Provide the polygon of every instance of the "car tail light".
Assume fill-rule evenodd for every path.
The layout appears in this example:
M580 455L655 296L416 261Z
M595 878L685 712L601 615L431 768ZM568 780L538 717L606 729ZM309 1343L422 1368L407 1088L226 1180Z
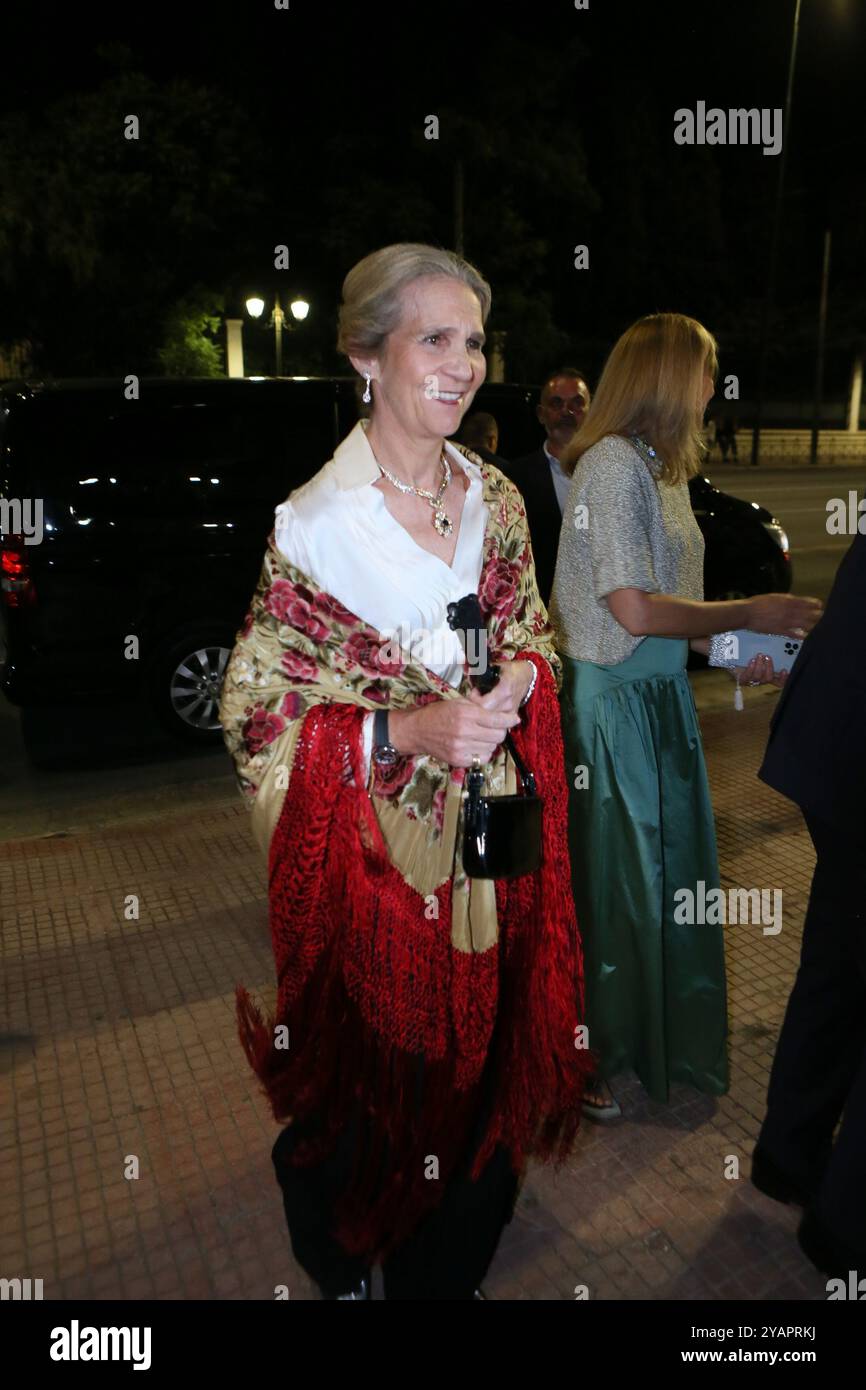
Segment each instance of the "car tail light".
M0 596L4 605L8 608L19 608L35 600L35 594L24 537L20 534L11 534L0 540Z

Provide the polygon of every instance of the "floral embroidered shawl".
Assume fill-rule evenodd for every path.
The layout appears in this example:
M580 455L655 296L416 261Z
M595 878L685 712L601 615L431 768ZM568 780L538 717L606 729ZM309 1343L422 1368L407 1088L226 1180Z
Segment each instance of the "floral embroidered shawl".
M574 1139L589 1056L576 1040L583 1007L582 957L572 900L566 838L566 786L556 693L560 674L548 619L537 591L522 497L499 471L463 449L481 469L487 520L478 597L488 625L489 661L530 660L539 676L514 737L544 798L544 860L538 873L507 881L467 880L461 865L463 772L421 755L365 775L361 750L363 715L382 706L400 710L463 693L419 665L288 562L271 533L258 586L226 672L220 709L224 735L268 861L271 926L278 985L276 1013L266 1020L239 987L238 1015L241 1040L279 1120L317 1118L321 1138L298 1147L297 1162L318 1161L360 1106L368 1141L338 1212L338 1235L348 1249L380 1255L401 1241L437 1199L476 1130L483 1095L489 1113L472 1171L477 1177L498 1143L507 1146L516 1168L528 1153L563 1158ZM500 748L488 772L490 793L515 791L514 767ZM440 1181L425 1179L425 1161L438 1158Z

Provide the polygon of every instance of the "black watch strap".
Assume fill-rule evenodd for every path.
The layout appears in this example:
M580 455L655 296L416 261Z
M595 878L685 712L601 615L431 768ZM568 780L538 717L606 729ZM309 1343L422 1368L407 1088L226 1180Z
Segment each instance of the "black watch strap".
M398 762L400 755L389 741L388 714L388 709L378 709L374 715L372 756L374 761L381 766L392 766Z
M374 717L373 738L373 744L374 748L383 747L389 745L388 728L388 709L378 709L375 713Z

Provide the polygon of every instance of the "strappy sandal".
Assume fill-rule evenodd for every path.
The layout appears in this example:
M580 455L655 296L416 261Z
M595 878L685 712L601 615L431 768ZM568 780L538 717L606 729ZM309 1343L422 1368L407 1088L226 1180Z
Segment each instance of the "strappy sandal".
M596 1079L586 1083L582 1107L584 1117L597 1122L607 1122L622 1116L622 1109L612 1092L610 1087L604 1080Z

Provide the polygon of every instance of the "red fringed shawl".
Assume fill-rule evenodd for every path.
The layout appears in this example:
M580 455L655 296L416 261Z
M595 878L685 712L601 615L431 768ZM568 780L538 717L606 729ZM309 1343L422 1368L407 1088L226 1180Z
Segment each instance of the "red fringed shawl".
M454 951L450 941L450 881L437 892L439 919L427 919L423 901L391 865L359 768L362 711L352 706L316 706L305 718L284 807L271 843L269 862L271 928L279 991L275 1019L265 1023L242 988L237 992L241 1040L279 1118L319 1116L324 1124L320 1143L298 1150L298 1162L320 1159L350 1119L358 1100L369 1117L372 1141L339 1208L337 1234L347 1249L376 1256L397 1245L436 1202L464 1151L479 1109L479 1085L494 1032L492 1111L471 1174L477 1178L498 1143L508 1148L515 1171L527 1155L563 1159L576 1137L587 1057L576 1034L583 1012L581 955L571 892L566 837L567 798L558 704L548 662L534 656L539 676L524 725L513 733L519 750L535 773L544 802L544 855L539 873L496 883L499 942L483 953ZM289 1050L274 1047L275 1023L289 1026ZM430 1156L438 1158L439 1180L424 1176ZM381 1164L389 1154L387 1177L376 1186Z

